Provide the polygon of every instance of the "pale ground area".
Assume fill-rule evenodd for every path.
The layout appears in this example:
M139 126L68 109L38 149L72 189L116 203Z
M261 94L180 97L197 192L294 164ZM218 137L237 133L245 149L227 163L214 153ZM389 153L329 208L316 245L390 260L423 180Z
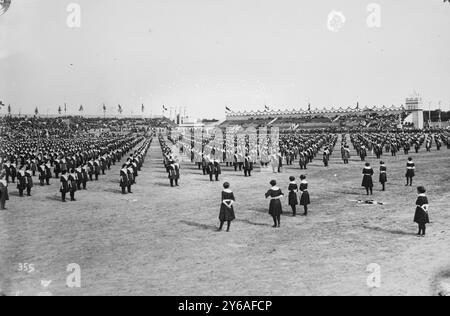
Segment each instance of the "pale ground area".
M307 170L312 202L309 217L291 217L286 198L281 229L273 229L264 194L269 187L268 182L274 177L286 194L289 175L299 177L301 172L296 164L280 174L255 170L253 178L244 178L243 174L226 167L219 183L212 183L191 164L183 164L181 187L170 188L162 162L159 142L155 139L132 195L121 196L118 185L118 165L96 183L88 183L88 191L77 193L77 202L61 203L58 195L59 184L54 178L50 187L34 187L32 198L19 198L14 184L10 187L11 199L0 215L0 287L6 295L37 295L49 292L54 295L358 295L434 295L437 281L449 276L450 266L449 200L450 150L444 149L440 152L413 154L418 169L413 188L404 186L406 157L402 154L395 158L385 155L388 171L387 192L380 192L378 181L378 160L369 157L376 170L374 199L386 203L383 207L357 204L354 200L367 198L361 184L363 163L353 154L351 164L344 166L340 158L339 141L328 170L323 167L320 156ZM236 209L237 220L233 222L230 233L215 233L220 204L221 183L230 181L237 200ZM431 221L426 238L416 238L417 228L413 221L417 188L419 184L428 187ZM81 266L81 289L71 289L66 286L67 266L71 262ZM366 280L369 275L366 269L371 262L381 266L381 288L369 289ZM18 272L18 263L32 263L36 270L32 273ZM53 281L46 290L41 284L41 280Z

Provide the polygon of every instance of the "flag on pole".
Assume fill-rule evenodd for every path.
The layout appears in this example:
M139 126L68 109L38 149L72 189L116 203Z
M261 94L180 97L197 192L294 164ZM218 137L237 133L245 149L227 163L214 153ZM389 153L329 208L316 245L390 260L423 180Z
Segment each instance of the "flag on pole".
M145 108L144 103L143 105L142 103L141 110L143 114L145 110Z

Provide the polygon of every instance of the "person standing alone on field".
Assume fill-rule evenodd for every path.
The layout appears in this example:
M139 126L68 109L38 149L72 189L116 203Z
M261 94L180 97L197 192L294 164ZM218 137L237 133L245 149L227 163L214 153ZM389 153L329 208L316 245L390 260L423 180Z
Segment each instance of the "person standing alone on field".
M414 175L415 177L415 162L414 164L412 157L408 158L407 166L406 177L407 182L405 186L412 186Z
M381 183L382 187L382 191L385 191L385 185L387 181L387 168L384 162L382 160L380 163L380 173L379 182Z
M276 187L277 183L274 179L269 184L273 187L265 193L266 199L269 198L271 199L269 209L269 213L272 217L274 222L274 228L280 227L281 216L282 212L282 205L281 200L284 196L280 188Z
M221 231L225 222L227 222L227 232L229 232L231 223L235 218L234 205L233 207L235 200L234 194L230 189L230 185L227 181L223 185L224 189L222 192L222 200L219 217L220 222L220 226L217 231Z
M419 186L417 190L418 190L418 197L416 201L416 209L414 218L414 222L418 224L419 228L419 231L417 235L419 237L425 237L426 231L426 224L430 223L429 218L428 209L429 205L428 204L428 200L426 196L426 190L423 186Z
M368 196L369 194L372 195L373 193L373 181L372 177L374 173L374 172L371 166L370 167L370 163L366 163L362 173L363 173L363 177L362 186L365 187Z

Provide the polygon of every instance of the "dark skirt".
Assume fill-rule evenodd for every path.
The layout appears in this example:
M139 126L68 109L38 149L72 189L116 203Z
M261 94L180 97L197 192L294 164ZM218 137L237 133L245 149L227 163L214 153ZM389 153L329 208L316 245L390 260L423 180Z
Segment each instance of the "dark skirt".
M373 188L373 181L371 176L367 175L366 174L363 178L362 185L363 187L368 188Z
M307 191L303 191L302 196L301 194L300 205L304 206L310 204L310 199L309 192Z
M407 170L406 175L407 178L413 178L415 175L415 171L413 170Z
M222 204L220 209L219 220L222 222L229 221L233 221L235 218L235 214L234 209L233 207L229 208L223 204Z
M414 218L414 222L420 224L427 224L430 222L428 213L423 210L422 208L418 207L416 207L415 215Z
M294 206L299 204L298 201L297 193L295 192L290 192L289 195L289 204L290 206Z
M9 199L8 189L7 188L4 188L0 189L0 202L1 200L8 201Z
M269 208L269 214L272 216L280 216L282 213L282 205L280 199L274 199L272 200L271 200Z
M381 173L379 178L379 182L382 183L386 183L387 181L387 174L385 173Z

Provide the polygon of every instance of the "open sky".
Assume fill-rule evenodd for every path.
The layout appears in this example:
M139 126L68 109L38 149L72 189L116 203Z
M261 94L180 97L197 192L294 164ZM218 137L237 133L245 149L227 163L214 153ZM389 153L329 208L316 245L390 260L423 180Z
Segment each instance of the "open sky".
M0 100L11 105L14 113L32 113L37 105L41 113L56 114L59 104L68 103L70 114L75 114L82 103L86 114L102 114L102 104L106 103L109 112L115 112L120 102L126 114L139 114L143 102L146 115L160 115L163 103L167 107L185 107L192 117L223 118L225 106L238 110L263 109L265 104L275 109L307 108L308 100L314 107L354 106L358 100L361 105L399 105L415 91L423 96L427 109L430 101L435 109L441 100L443 109L450 110L450 4L439 0L373 0L323 0L319 1L279 0L71 0L13 0L9 11L0 17ZM367 27L367 5L373 2L381 6L381 28ZM67 7L71 2L81 5L81 28L69 28ZM347 21L339 31L331 32L327 26L328 15L333 10L342 12Z

